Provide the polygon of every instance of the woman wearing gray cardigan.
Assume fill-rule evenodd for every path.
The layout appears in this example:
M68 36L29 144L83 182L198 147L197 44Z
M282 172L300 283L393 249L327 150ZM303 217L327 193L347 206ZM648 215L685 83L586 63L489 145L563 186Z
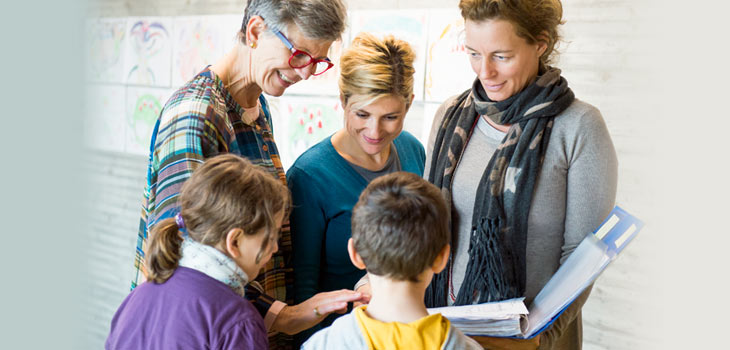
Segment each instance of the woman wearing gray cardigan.
M446 101L436 114L427 150L425 176L450 199L454 242L449 266L433 280L426 297L428 307L469 304L523 297L528 305L586 235L597 227L614 206L617 178L617 159L611 139L600 113L596 108L575 98L560 70L549 65L551 54L558 39L557 26L561 23L562 9L559 0L504 1L498 0L462 0L459 5L465 21L466 47L472 67L477 76L470 89ZM549 328L533 339L523 340L478 337L479 343L491 349L580 349L582 341L581 309L589 294L588 289Z

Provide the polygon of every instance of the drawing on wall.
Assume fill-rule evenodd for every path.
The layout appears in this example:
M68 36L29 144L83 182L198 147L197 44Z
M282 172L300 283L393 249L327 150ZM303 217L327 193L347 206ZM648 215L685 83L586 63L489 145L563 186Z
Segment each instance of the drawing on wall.
M458 10L446 9L440 9L430 11L429 44L427 55L425 86L425 99L429 101L442 102L448 98L469 88L476 77L471 67L464 45L464 22Z
M125 146L125 152L130 153L144 155L149 155L151 137L154 126L164 105L174 91L170 89L127 87L127 100L125 126L126 133Z
M86 77L88 81L113 83L122 83L124 80L123 54L125 41L125 19L101 18L86 21Z
M218 16L197 16L195 17L177 17L174 21L173 63L172 86L180 86L192 78L204 68L208 65L213 64L223 56L223 42L220 24L216 21Z
M423 100L425 65L425 56L427 41L427 12L422 10L364 10L362 11L352 11L350 16L352 20L351 31L351 41L359 32L368 32L376 35L380 37L391 34L397 38L407 41L412 47L415 53L416 57L414 64L415 71L414 80L414 92L416 101Z
M335 98L317 98L283 97L277 99L267 98L271 105L271 109L275 139L285 168L289 168L301 153L341 128L343 113L339 100Z
M217 16L111 18L88 20L87 27L90 80L128 84L112 89L105 85L93 88L100 91L87 108L94 116L86 125L91 132L86 140L89 144L114 150L146 155L149 151L150 136L161 109L173 91L168 87L178 87L207 65L214 63L235 45L241 19L239 15L221 15ZM342 108L338 99L339 92L337 84L341 54L357 32L365 31L380 36L391 34L410 43L416 53L414 91L417 101L425 99L422 124L412 120L421 118L421 112L410 118L414 135L422 140L427 140L433 114L440 103L447 98L467 89L474 78L464 47L463 21L458 11L451 9L392 11L370 10L352 12L350 29L343 34L343 39L334 43L327 54L336 65L325 74L293 85L282 98L268 97L271 105L275 135L285 167L289 165L305 150L339 129L342 124ZM116 129L102 129L107 125L116 125ZM125 131L119 133L120 125Z
M169 87L171 71L171 39L170 34L171 18L129 18L127 25L127 57L125 61L126 83L130 84Z
M125 113L124 99L125 87L117 85L111 85L91 84L86 86L85 114L84 123L84 143L87 147L95 149L118 152L124 152L125 136Z

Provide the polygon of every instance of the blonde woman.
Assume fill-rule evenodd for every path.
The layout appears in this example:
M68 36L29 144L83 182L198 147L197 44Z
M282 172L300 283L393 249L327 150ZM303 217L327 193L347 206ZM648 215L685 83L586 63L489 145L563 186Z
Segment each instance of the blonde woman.
M425 158L423 146L413 135L402 130L405 117L413 100L414 52L407 42L389 36L381 39L369 34L359 34L341 58L340 97L344 112L344 127L302 154L288 171L287 178L294 205L290 220L292 233L295 301L305 300L320 292L352 288L364 273L351 264L346 244L351 236L351 219L352 209L363 189L376 177L396 171L408 171L422 176ZM336 315L322 321L322 326L328 326ZM300 342L305 339L311 332L301 336Z

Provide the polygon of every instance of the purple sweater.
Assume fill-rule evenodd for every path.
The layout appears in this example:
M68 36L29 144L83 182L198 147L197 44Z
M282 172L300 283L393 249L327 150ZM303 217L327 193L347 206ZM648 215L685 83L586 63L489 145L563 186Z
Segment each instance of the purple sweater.
M110 333L106 343L105 349L268 349L268 340L262 317L249 301L236 294L226 285L198 271L183 267L179 267L167 282L160 284L145 282L132 291L120 306L112 320Z

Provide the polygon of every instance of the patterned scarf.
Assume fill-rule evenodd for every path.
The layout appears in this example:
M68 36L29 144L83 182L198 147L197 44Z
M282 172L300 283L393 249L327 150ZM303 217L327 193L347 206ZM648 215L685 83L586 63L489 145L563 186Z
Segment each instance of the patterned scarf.
M493 102L487 96L480 82L476 79L471 90L466 91L458 97L455 104L447 109L440 129L436 137L428 180L442 190L450 206L452 198L451 193L454 173L480 115L484 115L496 123L512 125L490 160L478 186L473 213L468 262L465 277L454 304L461 305L501 300L523 296L525 291L527 222L532 197L550 136L554 117L566 109L574 101L574 95L559 69L548 67L539 74L535 80L520 92L503 101ZM428 307L446 306L452 270L448 268L443 272L435 276L426 294L426 303ZM452 221L452 232L458 231Z
M179 262L179 266L190 268L205 274L229 286L233 291L241 296L245 296L245 287L249 280L247 274L229 257L224 254L214 247L203 244L193 240L187 235L182 244L182 257Z

